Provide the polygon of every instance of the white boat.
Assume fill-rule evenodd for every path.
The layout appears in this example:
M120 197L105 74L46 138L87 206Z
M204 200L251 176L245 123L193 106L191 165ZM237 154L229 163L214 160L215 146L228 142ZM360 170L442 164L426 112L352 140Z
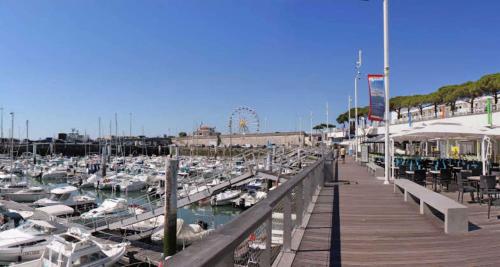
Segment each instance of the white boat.
M165 216L161 215L150 219L141 221L133 224L122 227L122 229L129 231L138 232L140 232L149 231L158 227L164 224L164 217Z
M67 168L63 166L57 166L51 168L47 171L42 173L42 179L45 180L54 180L67 178Z
M250 207L254 205L259 201L267 197L267 192L257 191L252 190L250 191L240 195L239 197L232 200L233 206L245 209Z
M76 211L81 212L89 210L96 206L96 199L92 197L83 195L79 195L77 187L71 186L65 186L57 188L50 190L50 198L43 198L33 203L37 206L42 206L65 205L75 209Z
M94 182L94 186L96 189L103 190L113 190L119 182L119 181L120 180L116 179L116 175L112 175L114 176L107 177L103 179L96 179L98 180Z
M81 215L81 219L95 219L107 217L114 217L123 216L128 214L128 203L126 199L122 198L109 198L104 200L104 202L96 208L82 214Z
M72 216L74 213L74 209L68 206L62 205L54 205L52 206L36 208L36 210L44 212L51 216L60 217L65 217Z
M116 186L120 188L118 189L123 192L134 192L139 191L145 188L146 187L146 183L144 181L137 179L126 179L119 182L118 182Z
M126 252L126 249L129 243L107 244L100 243L97 239L93 238L90 234L79 228L71 228L65 233L56 235L46 247L43 252L43 256L36 260L12 266L25 267L73 267L82 266L89 267L114 266Z
M18 192L8 193L4 194L4 196L10 200L18 202L34 202L40 199L47 197L49 194L44 188L40 187L32 186L34 187L30 187L17 191Z
M223 192L222 192L214 196L212 196L210 202L212 206L215 206L228 205L232 203L232 201L240 196L241 192L240 190L228 190Z
M0 186L0 195L3 195L7 193L13 193L29 187L28 183L26 182L17 182L19 183L2 184L4 185Z
M177 227L176 231L177 243L179 245L188 245L196 241L201 239L209 234L214 230L209 230L205 229L199 224L189 224L185 223L183 219L178 218L176 223ZM159 230L152 234L151 239L153 242L158 244L163 242L164 232L162 226Z
M85 179L79 187L82 188L94 188L95 184L99 178L97 174L92 174L92 175Z
M26 220L33 216L33 211L25 210L19 210L9 209L5 207L6 206L1 203L0 204L0 212L1 214L8 213L16 213L20 215L25 220Z
M39 258L42 254L45 247L49 242L53 235L64 231L62 226L57 224L38 220L29 220L14 229L0 232L0 263L7 263L27 261Z

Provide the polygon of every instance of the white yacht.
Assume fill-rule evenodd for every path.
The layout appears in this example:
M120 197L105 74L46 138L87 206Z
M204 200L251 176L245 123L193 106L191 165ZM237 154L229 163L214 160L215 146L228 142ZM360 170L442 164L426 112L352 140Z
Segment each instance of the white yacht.
M240 190L227 190L225 191L220 193L214 196L212 196L210 202L212 206L215 206L228 205L232 203L232 201L240 196L241 192Z
M139 191L145 188L146 187L146 183L144 181L137 179L131 178L133 179L125 179L118 182L116 186L120 188L118 189L123 192L134 192Z
M176 232L177 244L183 246L188 245L196 241L201 239L209 234L213 231L212 229L208 230L206 228L206 224L200 221L199 223L195 224L188 224L182 219L178 218L176 223L177 227ZM162 226L159 230L152 234L151 239L154 243L160 244L163 242L164 232Z
M127 215L129 211L128 207L128 203L126 199L122 198L109 198L104 200L104 202L96 208L82 214L81 215L81 219L95 219L107 217L107 218L112 217L117 217Z
M160 216L154 217L150 219L141 221L133 224L122 227L122 229L133 232L143 232L152 230L164 224L164 217L165 216L161 215Z
M49 242L53 235L64 231L63 226L55 223L38 220L29 220L13 229L0 232L0 263L7 263L27 261L40 258L45 247Z
M89 267L114 266L126 252L126 249L129 243L108 244L103 244L80 228L70 228L66 233L60 234L53 237L52 241L48 244L43 252L43 256L36 260L15 265L13 266L24 267L73 267L82 266Z
M43 198L36 201L33 203L37 206L42 206L65 205L75 209L77 212L84 212L96 207L96 199L90 196L80 195L77 188L73 186L65 186L57 188L50 190L50 198Z
M45 180L54 180L67 178L68 174L67 169L65 166L56 166L44 171L42 174L42 179Z
M25 188L15 192L9 193L5 193L4 196L10 200L18 202L34 202L43 198L47 197L49 194L44 188L35 186Z

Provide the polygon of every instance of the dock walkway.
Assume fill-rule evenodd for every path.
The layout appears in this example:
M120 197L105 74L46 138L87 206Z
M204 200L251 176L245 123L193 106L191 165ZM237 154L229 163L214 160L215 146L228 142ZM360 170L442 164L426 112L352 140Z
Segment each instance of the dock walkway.
M457 235L448 235L443 232L444 224L437 219L426 216L419 215L418 205L404 202L401 193L393 193L393 185L383 185L382 181L370 175L366 169L348 160L345 164L339 163L339 180L349 181L349 183L324 187L320 193L293 262L293 266L500 266L500 220L495 216L498 211L493 211L491 220L486 217L487 205L469 204L469 233ZM456 193L447 193L446 195L456 200Z

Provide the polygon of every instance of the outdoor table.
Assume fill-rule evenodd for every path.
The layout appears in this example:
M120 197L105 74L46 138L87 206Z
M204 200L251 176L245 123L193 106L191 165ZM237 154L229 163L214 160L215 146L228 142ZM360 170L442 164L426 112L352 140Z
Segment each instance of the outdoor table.
M480 181L480 176L469 176L468 179L469 181L478 182ZM500 179L500 176L496 176L497 183Z

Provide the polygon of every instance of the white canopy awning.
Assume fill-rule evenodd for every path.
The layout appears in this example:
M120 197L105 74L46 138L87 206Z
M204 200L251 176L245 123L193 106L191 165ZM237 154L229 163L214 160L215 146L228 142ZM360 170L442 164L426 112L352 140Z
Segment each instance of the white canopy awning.
M396 141L423 141L435 139L464 140L477 140L482 139L485 135L496 139L500 138L500 129L493 129L485 127L471 128L458 123L450 122L434 122L427 124L423 124L413 128L405 130L391 136Z

